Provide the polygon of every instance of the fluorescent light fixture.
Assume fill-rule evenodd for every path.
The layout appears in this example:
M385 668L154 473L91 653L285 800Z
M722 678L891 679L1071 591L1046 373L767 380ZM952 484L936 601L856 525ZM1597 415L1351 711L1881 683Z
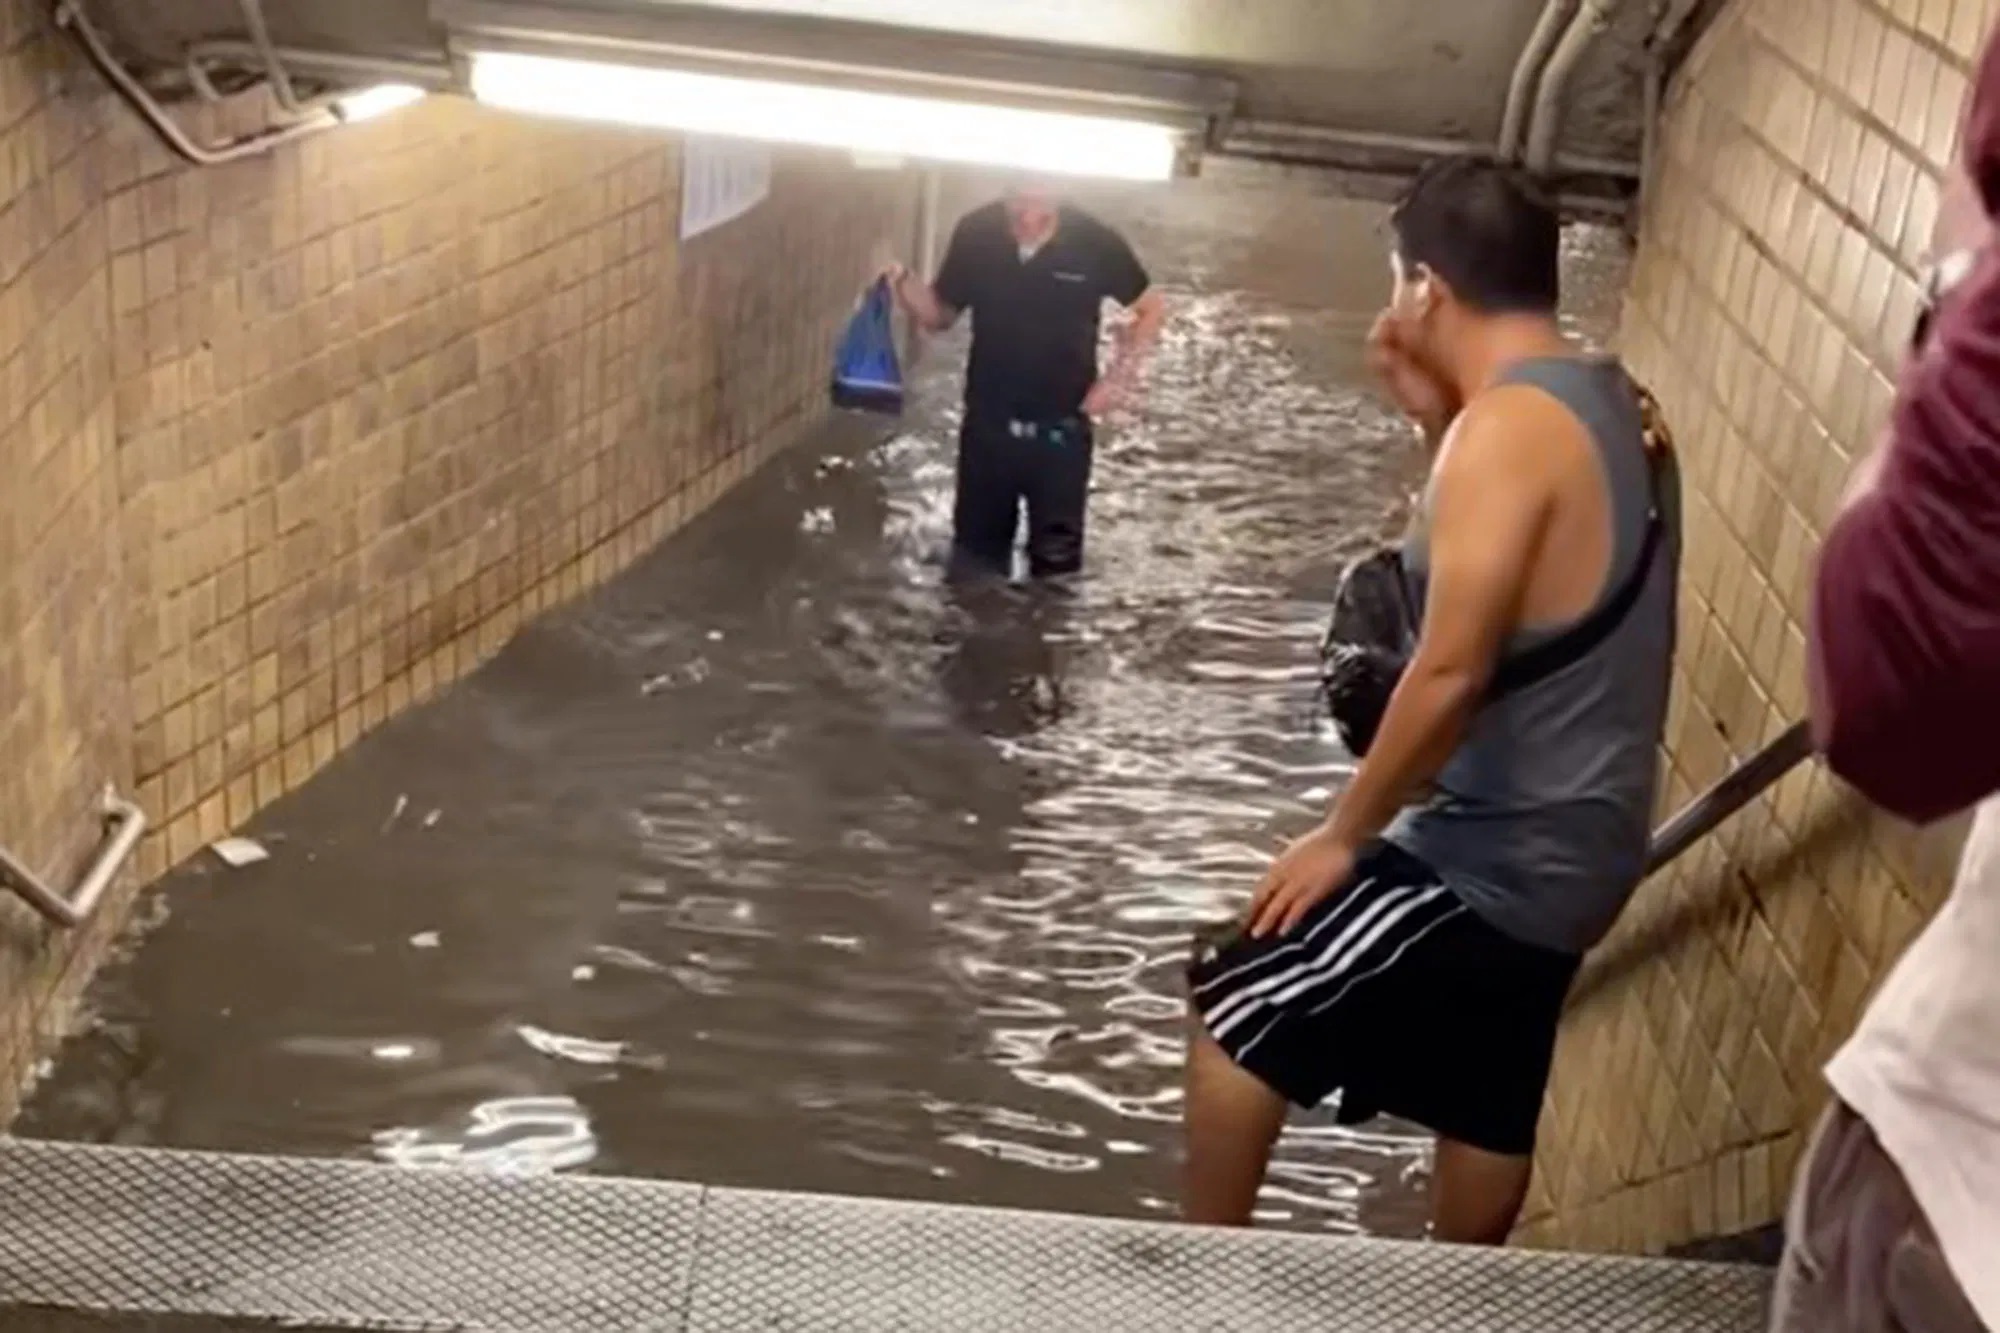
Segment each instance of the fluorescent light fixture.
M334 99L334 109L341 119L351 123L375 118L421 101L426 95L425 90L417 86L405 84L383 84Z
M1171 178L1178 155L1179 132L1173 126L1094 116L534 55L487 51L472 55L471 91L483 103L516 111L712 135L841 149L872 156L904 156L1063 174L1156 182Z

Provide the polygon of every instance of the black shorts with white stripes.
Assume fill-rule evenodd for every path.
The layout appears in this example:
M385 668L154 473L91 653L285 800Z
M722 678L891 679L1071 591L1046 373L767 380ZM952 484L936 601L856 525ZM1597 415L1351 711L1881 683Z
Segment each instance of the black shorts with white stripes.
M1354 1125L1382 1113L1408 1119L1457 1142L1507 1156L1531 1154L1563 1002L1581 959L1515 940L1473 914L1430 866L1393 845L1377 842L1364 851L1346 888L1325 900L1287 935L1256 940L1240 935L1198 949L1189 970L1194 1008L1212 1038L1239 1064L1296 1105L1311 1107L1339 1092L1338 1122Z

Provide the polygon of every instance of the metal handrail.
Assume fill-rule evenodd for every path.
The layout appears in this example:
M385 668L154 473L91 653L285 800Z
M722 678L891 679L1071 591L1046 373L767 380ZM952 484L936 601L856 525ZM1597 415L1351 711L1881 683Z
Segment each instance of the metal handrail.
M147 829L147 819L141 808L107 787L101 800L106 837L72 893L66 898L4 847L0 847L0 879L50 923L71 930L89 919Z
M1648 875L1669 864L1728 818L1778 782L1815 752L1808 723L1798 722L1735 767L1670 818L1652 835L1646 868Z

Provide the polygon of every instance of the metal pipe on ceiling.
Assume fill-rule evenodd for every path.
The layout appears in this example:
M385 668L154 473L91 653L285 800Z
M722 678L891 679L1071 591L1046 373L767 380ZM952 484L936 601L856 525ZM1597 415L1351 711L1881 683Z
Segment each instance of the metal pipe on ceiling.
M276 129L218 144L205 144L192 137L114 55L78 0L60 0L54 15L57 26L72 31L92 65L173 151L196 165L213 166L262 154L278 146L341 124L340 118L328 108L310 112L303 118Z
M435 92L456 90L457 75L441 52L435 61L358 54L292 46L273 46L270 52L287 67L334 82L411 84ZM214 39L197 42L187 49L191 65L202 68L214 65L255 68L264 55L252 42L235 39Z
M1544 68L1578 0L1546 0L1534 27L1513 68L1501 125L1495 148L1502 161L1518 161L1530 108Z
M1340 180L1344 190L1356 197L1390 201L1400 193L1402 182L1433 157L1481 152L1491 146L1470 141L1356 133L1261 121L1248 121L1236 125L1210 149L1208 170L1228 180L1233 174L1263 171L1307 173L1308 178ZM1619 225L1628 220L1630 187L1637 177L1636 165L1625 162L1563 157L1557 162L1561 173L1575 177L1592 177L1611 186L1600 193L1586 187L1565 189L1554 200L1565 216ZM1256 180L1256 175L1244 174L1241 179Z
M1704 0L1668 0L1663 16L1647 39L1643 93L1641 173L1638 190L1633 202L1634 225L1644 214L1651 197L1658 164L1660 129L1666 86L1670 73L1668 62L1685 28Z
M1703 4L1705 0L1668 0L1665 15L1655 29L1649 43L1652 48L1664 54L1678 39L1686 26Z
M210 77L206 69L190 50L186 57L184 65L184 72L196 94L204 103L217 104L225 99Z
M263 65L270 88L280 107L290 114L299 115L305 110L301 105L284 63L278 58L268 28L260 0L239 0L239 10L251 43L258 53Z
M1363 169L1420 160L1477 153L1487 146L1473 140L1332 129L1322 126L1265 120L1249 120L1236 122L1217 142L1216 152L1277 157L1303 162L1323 159L1332 166L1357 165ZM1638 181L1641 167L1630 161L1581 155L1561 155L1553 163L1558 172L1570 175L1597 176L1622 181Z
M1582 0L1543 70L1528 123L1524 162L1529 169L1541 175L1553 167L1562 121L1563 99L1571 78L1592 43L1609 25L1617 0Z
M1633 202L1631 232L1636 235L1638 220L1643 218L1650 198L1657 166L1660 110L1665 74L1663 62L1658 52L1649 53L1643 83L1641 165L1640 177Z

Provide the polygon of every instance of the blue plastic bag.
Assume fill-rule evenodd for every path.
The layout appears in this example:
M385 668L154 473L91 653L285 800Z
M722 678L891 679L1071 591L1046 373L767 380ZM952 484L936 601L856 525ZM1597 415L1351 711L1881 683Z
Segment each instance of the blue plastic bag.
M836 351L831 387L832 402L838 408L893 413L901 411L904 399L903 379L897 353L893 320L894 296L886 276L875 281L851 319Z

